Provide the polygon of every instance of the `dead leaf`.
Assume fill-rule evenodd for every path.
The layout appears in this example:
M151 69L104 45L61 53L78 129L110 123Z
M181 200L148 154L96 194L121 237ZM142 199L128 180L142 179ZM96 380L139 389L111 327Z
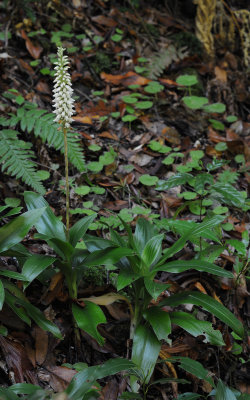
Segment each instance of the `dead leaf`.
M114 18L103 16L105 15L98 15L91 18L92 20L93 21L101 25L103 25L109 27L116 27L118 23L118 22L113 19Z
M42 53L43 49L40 45L34 45L27 35L24 30L21 30L21 35L24 40L25 40L25 44L27 49L30 54L34 59L38 59L39 58L41 53Z
M225 69L219 68L221 67L216 66L214 70L217 81L218 80L225 83L227 82L227 71Z
M41 327L37 326L35 328L35 352L36 360L39 365L42 365L44 362L46 358L48 349L48 333L40 328Z
M87 124L92 125L93 123L91 118L87 116L73 116L72 119L73 117L74 121L79 122L83 124Z
M101 77L105 82L114 84L115 85L119 85L121 84L126 87L136 84L142 86L148 84L151 80L142 76L139 75L132 71L130 71L123 75L114 75L108 74L104 72L101 73Z
M119 141L119 139L117 135L115 133L107 131L103 131L103 132L97 135L100 137L108 138L112 140Z

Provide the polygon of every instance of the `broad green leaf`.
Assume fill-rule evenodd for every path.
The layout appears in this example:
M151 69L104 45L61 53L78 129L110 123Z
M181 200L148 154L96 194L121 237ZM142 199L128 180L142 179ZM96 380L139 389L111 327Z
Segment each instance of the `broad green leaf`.
M50 332L55 336L60 339L62 339L62 336L60 331L58 327L53 323L47 319L45 317L43 313L37 308L27 301L25 301L21 299L17 299L16 302L24 307L30 317L35 321L38 326L46 331Z
M26 312L26 310L22 307L16 305L17 299L16 297L15 297L7 291L5 291L5 301L8 305L15 313L21 319L30 326L31 325L31 321Z
M167 305L176 306L182 304L192 304L203 307L206 310L214 315L223 322L232 328L232 330L236 333L241 337L245 336L244 335L244 330L243 326L239 320L224 306L220 303L209 296L205 294L195 292L187 291L187 292L175 294L176 295L171 296L160 303L160 306Z
M25 202L29 210L35 209L43 207L46 207L40 219L34 223L38 232L46 235L51 238L56 238L66 242L65 228L64 225L54 214L50 208L49 205L44 198L40 195L36 193L32 192L24 192L24 198Z
M192 86L198 83L197 77L194 75L181 75L176 79L176 83L177 83L184 86Z
M143 315L146 320L150 323L158 340L166 340L168 336L171 332L171 321L168 313L162 310L158 307L154 306L149 308L145 311Z
M196 393L187 392L178 396L177 400L196 400L201 399L201 396L200 395Z
M142 252L141 258L148 268L149 271L151 265L158 261L159 258L162 252L162 243L164 236L164 234L159 234L150 239L147 243L145 247Z
M216 390L215 400L237 400L237 399L233 392L219 379L219 381Z
M5 298L5 290L2 282L0 279L0 310L2 310L3 305Z
M156 267L156 268L160 265L161 265L169 258L175 254L182 249L185 244L187 240L190 240L190 238L198 236L199 237L204 232L216 226L221 222L222 217L224 221L224 217L218 216L214 216L210 218L205 220L201 223L196 225L196 227L187 232L179 239L172 246L166 250L163 256L159 261Z
M77 243L85 234L89 226L94 220L96 216L96 214L92 214L94 215L87 216L81 219L73 225L69 232L69 240L72 246L75 247Z
M166 284L159 281L160 282L157 282L152 279L145 277L144 278L144 283L146 288L148 292L154 300L156 300L162 292L169 288L172 285L170 284Z
M37 390L41 390L41 387L39 386L27 383L18 383L9 387L9 391L10 389L13 393L20 394L31 394L37 391Z
M15 245L22 241L22 240L26 235L32 226L36 224L36 222L40 219L41 215L45 212L45 208L42 208L30 211L29 211L19 216L7 224L0 228L0 252L6 251Z
M6 327L2 325L0 325L0 335L5 336L9 335L8 334L8 331Z
M209 371L204 368L201 363L198 362L187 357L180 357L176 356L178 357L172 357L167 361L172 362L176 361L180 362L180 368L181 368L195 376L200 379L204 380L208 382L214 387L214 383L212 379L209 375Z
M98 250L90 254L85 260L85 264L88 266L95 266L112 264L116 264L122 257L129 256L134 254L134 251L128 248L115 247L110 247L102 250Z
M70 260L74 251L74 247L67 241L64 241L60 239L55 237L55 238L46 239L47 242L49 246L53 248L58 255L64 260Z
M222 103L213 103L215 104L205 105L203 108L204 111L214 113L224 113L226 109L226 106Z
M5 388L1 388L0 386L0 399L3 400L20 400L20 398L14 393L9 389Z
M211 174L207 173L201 173L196 176L195 181L194 187L195 191L202 191L205 189L205 185L212 185L214 182L213 176Z
M132 360L137 366L137 367L143 371L144 381L146 383L148 383L153 372L159 354L160 348L160 343L155 335L152 330L142 325L139 325L136 330L134 336L133 340L132 355Z
M72 308L73 315L76 321L79 328L85 331L95 339L100 345L104 345L104 339L99 333L97 329L98 325L106 322L106 318L103 312L100 307L93 303L88 301L84 301L85 307L83 308L73 303Z
M122 371L126 370L130 370L136 368L135 364L131 361L126 359L117 358L113 358L100 365L97 365L87 368L75 375L65 392L69 396L70 400L82 400L83 397L93 384L94 381L101 379L107 376L113 375Z
M213 345L224 346L225 344L223 340L221 332L218 330L214 330L211 323L207 321L202 321L198 320L191 314L180 311L175 312L169 312L171 322L179 326L188 332L192 335L196 337L202 335L206 337L205 343L209 342Z
M39 255L40 254L35 254L28 258L24 264L22 271L22 275L26 278L27 283L23 284L25 290L31 282L42 272L56 260L55 258L47 256Z
M185 271L189 269L194 269L200 271L206 272L214 275L231 278L234 278L234 276L231 272L224 269L216 265L211 263L204 260L176 260L160 266L156 268L154 268L153 272L162 271L174 273L179 273Z
M117 289L118 291L121 290L132 283L133 282L134 282L140 278L141 278L141 274L137 273L134 272L131 267L127 266L129 267L123 268L121 269L118 276L117 281Z
M122 400L128 400L126 399L135 400L142 400L141 394L140 396L138 393L132 392L123 392L119 398L119 400L121 399Z
M179 173L171 177L166 181L158 181L157 186L156 184L155 190L163 191L164 190L169 190L170 188L185 184L187 182L194 177L190 174L188 173Z
M213 185L211 192L212 196L220 200L224 203L240 208L244 205L244 199L239 191L234 187L230 184L226 183L225 184L219 183L217 183Z
M139 179L140 183L142 183L144 185L149 186L153 186L157 183L159 178L155 176L147 175L149 174L143 174L145 175L141 175Z
M8 277L14 279L22 281L26 281L27 280L25 276L17 272L12 271L8 270L0 270L0 275Z
M182 98L183 101L187 107L194 110L202 108L204 105L208 103L208 99L204 97L194 96L187 96Z
M134 235L134 239L135 247L137 250L139 254L141 254L148 241L153 237L157 235L158 231L158 230L155 225L151 223L147 220L144 218L139 218L136 224L135 232Z

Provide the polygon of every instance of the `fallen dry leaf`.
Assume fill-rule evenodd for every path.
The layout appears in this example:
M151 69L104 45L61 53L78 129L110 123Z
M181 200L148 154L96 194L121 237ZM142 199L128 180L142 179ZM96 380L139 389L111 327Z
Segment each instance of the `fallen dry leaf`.
M151 80L142 76L139 75L132 71L130 71L123 75L114 75L108 74L104 72L101 73L101 77L105 82L114 84L115 85L119 85L121 84L126 87L136 84L142 86L148 84Z
M43 49L40 45L34 45L32 41L31 41L27 35L24 30L21 30L21 35L24 40L25 40L25 44L27 49L30 54L34 59L38 59L39 58L41 53L42 53Z

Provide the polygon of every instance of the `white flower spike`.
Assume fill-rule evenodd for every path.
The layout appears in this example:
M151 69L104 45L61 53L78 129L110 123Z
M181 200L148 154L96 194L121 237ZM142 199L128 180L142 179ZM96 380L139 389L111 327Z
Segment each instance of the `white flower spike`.
M75 112L73 102L74 104L74 100L72 97L73 91L71 85L71 79L69 73L67 72L69 65L68 57L63 55L64 49L61 47L59 47L57 52L58 58L55 69L56 70L54 82L54 86L53 93L54 91L53 107L55 108L54 112L56 115L55 122L61 123L65 128L69 128L72 121L72 116Z

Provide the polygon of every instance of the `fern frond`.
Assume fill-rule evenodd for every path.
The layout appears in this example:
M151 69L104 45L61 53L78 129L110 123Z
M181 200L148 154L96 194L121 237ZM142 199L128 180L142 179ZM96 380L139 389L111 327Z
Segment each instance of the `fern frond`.
M47 113L47 111L38 109L34 106L28 105L29 109L28 110L24 107L18 110L17 117L18 118L12 117L10 121L19 122L21 127L22 131L26 131L29 133L34 132L35 136L39 136L43 142L47 142L49 146L61 151L61 153L64 153L64 140L62 132L60 130L60 125L54 122L55 115L51 113ZM79 135L73 131L69 131L68 134L68 153L69 161L81 172L85 172L86 170L85 162L83 154L83 149L81 148Z
M151 79L156 79L163 73L164 69L168 67L173 61L177 61L182 59L186 57L187 53L185 48L182 48L177 50L173 45L169 45L167 49L165 49L158 53L153 56L150 62L150 64L148 68L147 76Z
M0 131L0 158L2 165L2 171L6 171L9 175L14 176L18 179L19 178L28 185L32 187L36 191L44 195L45 190L39 178L36 173L36 164L30 159L35 157L34 153L31 149L31 144L18 139L19 132L11 129L4 129Z

